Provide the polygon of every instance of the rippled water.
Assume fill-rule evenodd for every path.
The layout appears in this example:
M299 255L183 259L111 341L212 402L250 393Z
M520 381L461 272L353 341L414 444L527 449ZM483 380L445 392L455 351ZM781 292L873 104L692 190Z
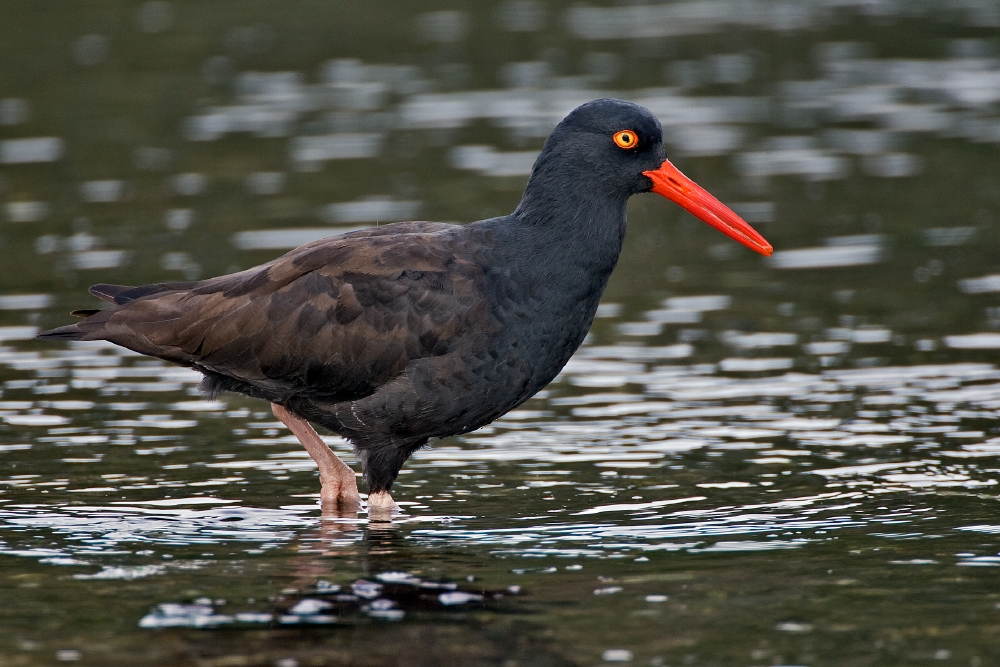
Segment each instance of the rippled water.
M1000 658L1000 522L996 515L1000 469L999 266L995 259L1000 173L995 169L1000 138L1000 10L994 2L686 2L593 6L515 0L426 11L375 4L362 14L341 5L202 6L178 2L115 3L35 14L18 2L0 12L0 230L0 664L398 665L788 665L991 664ZM391 525L368 523L367 516L320 517L315 465L264 404L235 396L209 402L197 393L198 374L99 343L40 344L31 337L89 303L87 284L194 279L250 266L314 238L396 219L471 220L511 210L545 134L576 103L609 94L645 103L662 119L674 162L755 224L777 249L769 260L755 256L653 197L633 199L625 251L586 344L546 391L490 426L414 454L393 490L404 511ZM328 443L351 463L350 447L331 436Z

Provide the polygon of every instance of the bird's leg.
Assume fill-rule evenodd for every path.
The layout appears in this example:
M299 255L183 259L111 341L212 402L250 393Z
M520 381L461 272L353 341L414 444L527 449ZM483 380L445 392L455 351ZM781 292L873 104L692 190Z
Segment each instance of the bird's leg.
M370 493L368 497L368 505L374 507L392 509L399 509L398 505L396 505L389 492L384 490Z
M388 490L398 474L399 468L405 456L399 461L399 450L391 446L381 448L358 448L358 454L369 488L367 499L367 504L369 519L375 521L391 521L393 512L399 513L401 509L394 501Z
M387 490L370 492L367 498L369 518L371 521L382 522L392 522L392 513L401 511L401 508L396 504Z
M341 460L318 435L308 421L292 413L280 405L272 403L272 412L284 425L290 429L316 463L319 469L321 485L321 506L325 509L339 506L345 509L356 509L361 504L354 471Z

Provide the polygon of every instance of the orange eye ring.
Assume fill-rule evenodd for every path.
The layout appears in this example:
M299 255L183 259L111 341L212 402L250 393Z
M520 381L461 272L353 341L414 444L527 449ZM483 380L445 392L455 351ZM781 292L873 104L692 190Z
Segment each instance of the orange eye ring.
M638 144L639 139L637 133L631 130L622 130L617 132L613 136L613 140L618 147L625 150L630 150L635 148Z

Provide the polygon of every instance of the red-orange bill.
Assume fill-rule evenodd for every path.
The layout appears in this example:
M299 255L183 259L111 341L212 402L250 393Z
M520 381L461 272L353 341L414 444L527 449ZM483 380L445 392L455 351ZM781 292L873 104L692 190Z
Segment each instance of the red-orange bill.
M642 172L654 182L652 191L673 201L703 221L750 248L766 256L770 256L774 248L743 219L713 196L682 173L667 160L658 169Z

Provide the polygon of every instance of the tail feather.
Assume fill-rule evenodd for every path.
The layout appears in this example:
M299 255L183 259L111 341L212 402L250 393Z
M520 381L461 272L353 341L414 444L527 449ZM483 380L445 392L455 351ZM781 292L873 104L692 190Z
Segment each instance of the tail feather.
M117 298L120 294L136 288L130 286L107 284L97 284L88 288L91 294L105 301L120 303Z
M81 329L78 324L71 324L36 334L35 338L39 340L84 340L86 336L86 332Z
M136 287L119 285L99 284L92 286L89 291L95 296L104 300L113 302L118 305L129 303L143 297L181 290L189 290L197 286L198 282L183 282L179 283L159 283L140 286Z
M111 317L122 311L122 308L113 307L102 309L80 309L72 311L71 315L82 318L80 322L37 333L36 338L42 340L107 340L143 353L158 356L154 346L141 345L142 350L136 348L137 343L129 323L120 321L109 330L107 326ZM102 284L93 285L89 290L96 297L122 307L144 297L183 290L188 290L197 285L194 281L189 283L161 283L135 287L122 285ZM141 319L130 324L141 323Z

